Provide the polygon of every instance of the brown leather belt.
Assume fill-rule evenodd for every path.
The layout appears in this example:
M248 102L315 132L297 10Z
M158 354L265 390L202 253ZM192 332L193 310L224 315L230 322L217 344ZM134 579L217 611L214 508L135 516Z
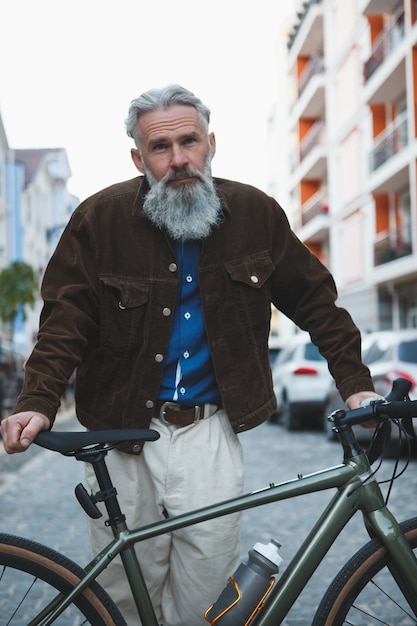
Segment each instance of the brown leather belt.
M220 408L219 405L206 403L206 404L191 406L182 405L178 403L167 401L166 402L158 401L156 404L157 414L161 420L174 425L181 426L186 426L209 417L215 413Z

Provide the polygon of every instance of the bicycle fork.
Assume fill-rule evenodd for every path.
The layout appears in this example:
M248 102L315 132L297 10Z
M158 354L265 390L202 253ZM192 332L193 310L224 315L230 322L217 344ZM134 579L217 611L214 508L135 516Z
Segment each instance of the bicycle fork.
M388 567L391 574L416 617L417 617L417 560L404 535L397 521L388 508L383 502L382 494L379 487L374 480L361 488L366 491L366 501L369 503L372 498L382 500L381 506L377 508L369 510L369 505L363 510L367 528L370 527L386 549L393 560Z

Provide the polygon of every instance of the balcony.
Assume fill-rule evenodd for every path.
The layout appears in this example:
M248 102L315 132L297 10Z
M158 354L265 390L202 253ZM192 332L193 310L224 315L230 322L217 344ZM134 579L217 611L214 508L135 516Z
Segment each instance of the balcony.
M313 195L309 200L302 205L301 210L301 215L296 225L297 228L301 228L313 220L317 217L322 216L328 216L328 211L327 198L324 192L320 190Z
M405 35L404 12L401 6L393 16L374 43L371 56L364 64L364 79L366 83L369 79L403 39Z
M384 131L377 136L374 143L374 147L370 154L370 170L374 171L382 165L402 149L408 144L408 121L407 112L405 111L392 122L388 125Z
M392 13L398 4L398 0L363 0L363 5L361 9L364 14L371 15L377 15L385 13Z
M308 63L301 74L299 78L298 85L298 94L300 97L312 77L318 74L322 74L324 70L323 57L321 53L316 52L316 53L312 55Z
M323 144L323 129L324 125L322 121L319 121L314 123L312 127L304 137L300 143L300 161L304 160L307 155L312 151L314 147Z
M297 14L298 19L288 36L287 45L288 51L293 54L296 41L301 30L305 31L299 49L297 49L296 55L310 56L315 50L319 49L323 38L323 18L321 9L318 5L322 5L322 0L306 0Z
M403 232L399 230L391 230L382 232L378 235L374 245L374 265L378 266L406 256L410 255L412 251L411 244L404 241Z

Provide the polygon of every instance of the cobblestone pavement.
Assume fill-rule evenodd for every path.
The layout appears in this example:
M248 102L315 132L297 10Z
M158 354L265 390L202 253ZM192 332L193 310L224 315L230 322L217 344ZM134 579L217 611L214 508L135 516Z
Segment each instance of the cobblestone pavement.
M74 486L83 480L83 465L69 458L34 447L22 455L7 456L3 453L0 442L0 530L34 539L62 552L82 565L88 561L89 553L85 516L73 495ZM267 423L240 436L244 448L247 492L316 471L324 467L338 464L341 460L341 450L338 445L327 441L323 433L306 431L290 433L277 424ZM246 560L247 552L256 541L268 541L272 536L282 544L281 554L286 566L328 501L330 494L323 492L279 503L267 505L244 513L242 529L242 558ZM345 562L368 539L359 514L345 528L336 546L332 548L284 622L284 626L309 626L318 603L330 581ZM402 520L417 515L417 462L414 456L407 472L396 481L390 501L393 512ZM57 422L57 427L66 430L78 428L72 412L68 411ZM379 473L380 477L389 477L394 461L386 461Z

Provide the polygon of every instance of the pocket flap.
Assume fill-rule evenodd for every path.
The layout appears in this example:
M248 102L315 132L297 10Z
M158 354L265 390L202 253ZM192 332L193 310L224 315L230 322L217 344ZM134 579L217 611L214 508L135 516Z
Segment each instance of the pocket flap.
M117 299L120 308L133 308L145 304L148 300L149 288L149 284L145 283L140 283L128 279L124 279L117 276L101 276L100 279L105 286L113 288L118 291Z
M253 288L261 288L268 279L274 270L274 265L269 254L255 256L245 258L225 265L226 269L233 281L241 282Z

